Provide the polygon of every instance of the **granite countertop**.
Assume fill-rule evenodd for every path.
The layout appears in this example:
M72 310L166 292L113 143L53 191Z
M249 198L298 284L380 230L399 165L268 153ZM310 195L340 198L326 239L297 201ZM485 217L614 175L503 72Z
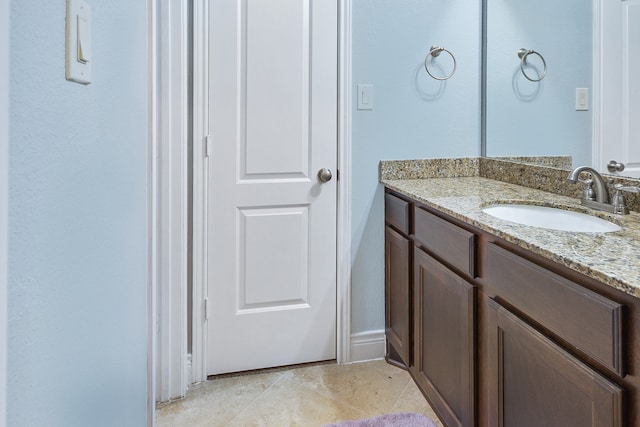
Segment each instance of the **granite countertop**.
M382 174L381 181L384 186L478 228L620 290L640 299L640 214L633 212L629 215L616 215L599 212L581 206L578 199L479 176L418 179L386 179ZM621 231L606 233L580 233L552 230L520 225L499 219L483 212L482 208L497 202L506 203L523 202L557 207L591 214L611 221L622 227Z

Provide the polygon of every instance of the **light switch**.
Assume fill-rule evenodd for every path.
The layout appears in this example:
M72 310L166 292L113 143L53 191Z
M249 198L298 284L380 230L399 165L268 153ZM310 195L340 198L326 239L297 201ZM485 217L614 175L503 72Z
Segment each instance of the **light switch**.
M373 110L373 85L367 84L357 84L357 110Z
M67 0L66 33L66 79L72 81L84 84L91 84L92 70L92 42L91 9L87 3L82 0Z
M77 61L84 64L91 61L91 30L87 21L80 16L77 16L77 29L78 33L77 40Z
M575 97L575 107L576 111L589 111L589 92L588 88L576 88Z

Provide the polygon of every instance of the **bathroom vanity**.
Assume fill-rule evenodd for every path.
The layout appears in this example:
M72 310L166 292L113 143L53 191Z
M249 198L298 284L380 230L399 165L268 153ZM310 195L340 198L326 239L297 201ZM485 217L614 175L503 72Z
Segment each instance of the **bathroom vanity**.
M423 179L386 179L382 177L385 188L385 232L387 361L407 369L446 426L640 426L640 215L606 216L623 228L613 233L577 233L524 226L497 219L483 212L485 206L498 202L542 203L580 211L577 199L478 176Z

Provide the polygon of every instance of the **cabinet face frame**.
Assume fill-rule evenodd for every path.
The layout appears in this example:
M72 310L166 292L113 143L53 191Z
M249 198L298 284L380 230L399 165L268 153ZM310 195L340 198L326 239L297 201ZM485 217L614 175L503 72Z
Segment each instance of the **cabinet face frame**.
M414 303L414 356L411 370L414 378L443 420L444 424L450 426L474 426L476 422L476 404L475 393L476 387L475 342L476 338L475 327L476 287L462 278L420 249L416 247L414 253L413 299ZM459 363L449 366L451 372L444 372L450 377L459 376L459 383L453 385L459 400L455 403L456 408L452 407L451 396L448 402L442 394L444 389L452 385L429 376L429 367L424 365L426 352L445 352L439 357L453 361L459 356ZM434 307L429 305L426 299L431 297L438 300L440 305L459 308L456 310L430 313L429 309ZM447 325L458 325L458 330L448 330L449 334L437 333L441 329L446 330ZM433 326L425 321L432 321Z
M508 366L510 362L505 343L507 338L522 345L531 345L524 352L536 355L543 365L553 370L553 378L557 379L557 388L571 386L582 397L587 396L590 400L592 427L624 427L624 390L601 375L596 371L580 361L495 301L489 299L490 349L490 355L494 363L488 379L492 386L490 392L491 407L489 419L489 425L501 427L510 427L505 419L505 411L522 412L515 408L509 408L505 395L508 382L525 381L520 378L507 378L508 372L514 372ZM530 393L531 399L526 396L520 398L520 401L530 402L536 394L544 394L544 390L533 390L520 382L518 389ZM570 418L576 414L567 403L567 415L559 411L550 417ZM563 405L570 400L569 395L557 396ZM541 371L537 374L542 378L545 372ZM532 375L532 372L523 373L523 376ZM554 410L548 406L545 410ZM516 397L512 401L519 401ZM546 387L550 383L544 383Z

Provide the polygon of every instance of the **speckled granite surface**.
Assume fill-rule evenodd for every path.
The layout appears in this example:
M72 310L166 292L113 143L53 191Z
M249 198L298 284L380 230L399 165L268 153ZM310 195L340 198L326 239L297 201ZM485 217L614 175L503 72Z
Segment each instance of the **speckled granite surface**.
M380 161L379 176L381 180L388 179L414 179L437 178L454 177L479 176L480 170L480 158L452 158L446 159L396 160Z
M556 194L577 198L581 197L582 189L581 185L569 183L566 179L569 174L570 169L557 168L549 166L545 166L533 165L496 159L484 158L479 163L480 170L479 176L510 183L518 185L522 185Z
M531 165L497 159L481 158L479 164L479 176L538 189L565 196L578 198L582 198L583 185L570 183L566 179L571 169L555 168L557 167ZM619 183L625 186L640 186L640 180L605 174L604 178L608 181L609 192L612 198L616 191L613 186ZM633 193L625 192L626 201L630 210L640 212L640 193ZM589 175L583 174L581 179L587 179Z
M572 167L572 158L569 156L530 156L528 157L495 157L494 159L528 164L542 166L549 166L551 167L568 169Z
M451 158L449 159L429 159L396 161L381 161L379 167L379 180L414 179L478 176L520 185L574 198L581 198L583 185L569 183L566 179L571 169L561 167L534 165L516 161L493 158ZM625 186L640 186L640 180L609 175L604 175L609 182L609 191L611 196L615 195L614 184L620 183ZM640 213L640 193L625 193L626 202L630 210ZM560 164L567 161L565 157L540 157L539 163ZM586 179L587 175L583 174L582 178Z
M636 297L640 298L640 214L634 212L623 216L601 213L582 207L578 198L564 196L479 176L421 179L382 179L382 183L387 187L501 238ZM610 233L575 233L524 226L496 218L483 212L481 208L497 202L505 203L530 202L583 212L587 212L609 220L621 226L621 231Z

